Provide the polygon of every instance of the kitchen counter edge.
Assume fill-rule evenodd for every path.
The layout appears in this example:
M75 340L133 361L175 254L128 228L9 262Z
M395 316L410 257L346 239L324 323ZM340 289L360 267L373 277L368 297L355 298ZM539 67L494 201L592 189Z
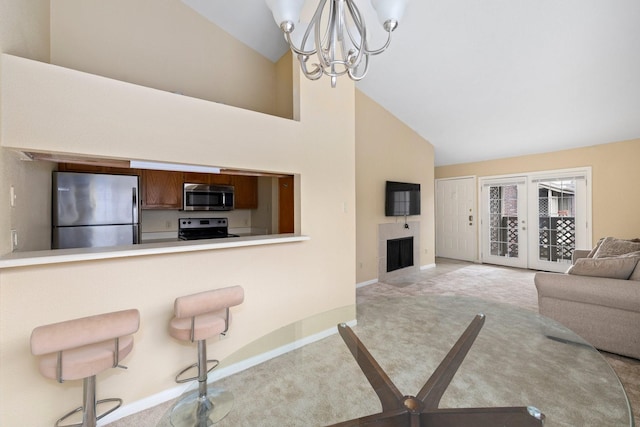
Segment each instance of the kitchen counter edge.
M51 264L106 259L174 253L179 253L210 250L267 245L306 241L310 240L310 236L291 234L280 234L276 235L252 236L221 239L213 239L205 241L189 241L149 243L116 247L66 249L25 252L16 252L4 255L0 259L0 269Z

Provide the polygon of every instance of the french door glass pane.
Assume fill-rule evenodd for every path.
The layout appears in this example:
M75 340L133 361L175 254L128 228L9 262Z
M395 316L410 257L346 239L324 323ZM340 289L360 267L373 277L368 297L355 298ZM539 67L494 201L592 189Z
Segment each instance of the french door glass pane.
M570 263L576 241L575 204L576 182L575 178L542 180L537 183L538 201L538 254L539 260L557 262Z
M489 217L490 221L489 228L490 249L491 255L514 258L518 258L518 190L517 185L495 185L489 187Z

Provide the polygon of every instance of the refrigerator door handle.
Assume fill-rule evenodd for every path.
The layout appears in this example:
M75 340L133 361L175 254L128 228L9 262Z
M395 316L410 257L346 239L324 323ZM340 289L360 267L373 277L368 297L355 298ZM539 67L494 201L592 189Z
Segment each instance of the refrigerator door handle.
M138 223L138 199L137 201L138 196L137 189L136 187L132 187L132 211L131 209L132 217L132 223Z
M138 224L136 224L134 223L132 227L133 231L133 241L132 239L133 244L139 244L140 242L140 237L139 228Z
M133 244L140 244L140 232L138 222L138 206L137 195L138 197L137 187L132 187L132 208L133 240Z

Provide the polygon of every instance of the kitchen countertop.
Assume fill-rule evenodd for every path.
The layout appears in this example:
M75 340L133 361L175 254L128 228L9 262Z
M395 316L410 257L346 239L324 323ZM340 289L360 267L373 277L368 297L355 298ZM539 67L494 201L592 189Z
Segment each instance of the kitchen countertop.
M255 246L298 242L310 240L309 236L294 234L271 234L273 235L247 236L219 239L181 241L173 238L155 240L151 243L111 247L46 250L29 252L16 252L4 255L0 259L0 269L28 266L93 260L151 255L157 254L177 253L210 250L216 250L229 248Z

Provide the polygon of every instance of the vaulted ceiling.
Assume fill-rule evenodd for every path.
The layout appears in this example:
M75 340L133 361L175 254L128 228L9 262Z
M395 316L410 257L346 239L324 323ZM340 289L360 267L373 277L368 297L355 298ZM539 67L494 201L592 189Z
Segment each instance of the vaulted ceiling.
M437 166L551 151L640 138L640 0L410 0L388 51L372 58L369 74L356 86L435 146ZM182 0L188 5L247 45L275 62L288 48L264 0L236 0L229 2L206 0ZM360 0L374 45L383 32L367 0ZM330 85L329 80L324 78L316 83Z

